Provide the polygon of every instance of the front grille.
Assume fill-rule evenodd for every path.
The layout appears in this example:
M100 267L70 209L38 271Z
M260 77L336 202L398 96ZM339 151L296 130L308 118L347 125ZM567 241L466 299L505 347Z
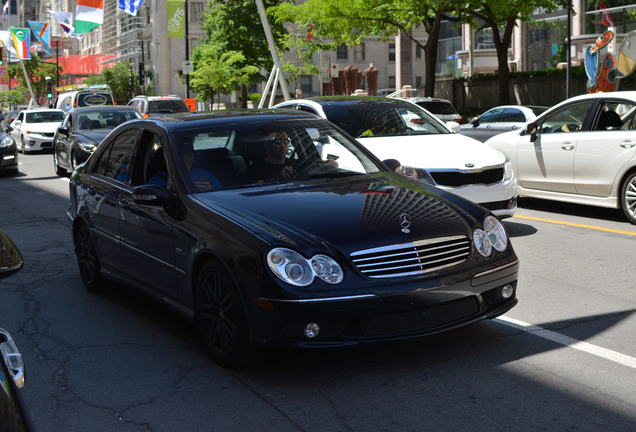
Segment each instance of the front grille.
M377 317L370 320L365 332L365 336L376 336L385 335L436 328L465 320L479 313L479 303L475 295L457 300L420 310L393 314Z
M502 181L504 173L503 167L497 168L487 169L480 172L466 172L468 173L451 171L429 171L429 172L436 184L451 187L459 187L467 185L474 185L481 184L486 185L496 183Z
M42 142L40 145L41 148L50 147L52 147L52 143L50 142Z
M385 278L423 274L460 264L468 259L470 252L470 241L465 235L447 237L417 241L352 252L350 256L355 267L364 275L371 278Z
M54 137L55 134L53 133L41 132L43 133L38 133L41 135L45 137L49 137L50 138Z

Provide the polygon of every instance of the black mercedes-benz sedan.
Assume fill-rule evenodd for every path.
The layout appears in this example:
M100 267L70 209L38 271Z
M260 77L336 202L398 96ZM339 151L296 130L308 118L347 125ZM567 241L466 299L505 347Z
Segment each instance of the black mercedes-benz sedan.
M499 315L516 305L518 261L502 224L486 209L456 196L390 171L337 126L308 113L284 111L253 111L170 115L158 120L135 120L122 125L109 134L86 164L78 167L71 179L69 216L81 277L88 290L97 292L108 286L107 280L116 279L144 290L193 320L210 355L223 366L241 364L251 348L260 345L331 347L426 336Z
M14 140L10 135L0 131L0 175L7 174L17 175L19 170L18 157L18 151L17 146Z
M53 162L55 173L61 177L74 170L77 165L85 162L106 135L116 127L125 122L131 120L141 118L139 112L133 108L125 106L102 105L78 108L69 112L55 134L53 141Z

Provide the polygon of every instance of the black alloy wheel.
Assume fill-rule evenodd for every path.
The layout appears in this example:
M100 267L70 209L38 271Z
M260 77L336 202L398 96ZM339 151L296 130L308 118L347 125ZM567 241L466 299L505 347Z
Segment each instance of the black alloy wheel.
M627 177L623 183L620 193L621 208L622 208L625 215L630 223L636 224L636 172L631 172Z
M100 271L100 266L95 247L93 237L87 225L82 222L76 230L75 241L75 247L81 278L84 285L87 290L94 293L103 291L103 280Z
M66 169L60 167L59 164L57 152L55 147L54 146L53 153L53 162L54 168L56 175L61 176L63 176L62 177L67 175L67 173Z
M201 268L196 279L195 294L196 324L202 341L212 358L220 365L226 367L240 367L246 363L249 352L248 324L239 294L230 278L219 263L212 261L208 261Z

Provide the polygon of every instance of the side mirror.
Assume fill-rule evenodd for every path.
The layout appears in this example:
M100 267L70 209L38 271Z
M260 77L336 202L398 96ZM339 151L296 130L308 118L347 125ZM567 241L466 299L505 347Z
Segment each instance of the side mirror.
M461 128L459 123L454 121L447 121L445 124L446 126L454 132L459 132Z
M163 186L149 184L134 187L132 196L134 203L153 206L162 206L168 203L172 196L172 194Z
M537 136L538 126L536 122L531 122L526 126L525 133L530 135L530 141L532 142L536 141Z
M13 131L13 127L9 126L6 128L6 132L9 133Z
M69 133L69 129L66 127L59 126L57 130L58 133L64 135L68 135Z
M471 123L473 126L474 127L478 127L480 123L480 119L478 118L474 118L476 119L473 119Z
M8 235L2 231L0 231L0 279L10 276L20 270L23 266L23 259L19 251Z

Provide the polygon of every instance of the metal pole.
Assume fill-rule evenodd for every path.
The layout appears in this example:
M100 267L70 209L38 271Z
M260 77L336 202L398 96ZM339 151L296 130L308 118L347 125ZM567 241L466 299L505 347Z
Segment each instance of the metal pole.
M569 0L567 8L567 25L566 56L566 99L570 98L571 76L571 7L571 3Z
M270 108L274 105L274 101L276 93L277 83L276 83L279 77L280 73L280 69L276 69L275 71L275 75L271 93L269 102L268 107L269 108Z
M185 9L185 60L189 62L189 19L188 14L189 16L188 0L184 0ZM190 78L189 74L185 74L186 88L186 99L190 99Z
M281 64L276 49L272 33L262 0L255 0L257 8L265 34L274 65L277 70L281 70ZM288 87L285 79L282 73L279 73L278 78L284 98L287 102L290 98Z
M269 75L268 80L263 91L261 98L259 102L258 107L260 110L264 106L267 96L268 93L273 81L275 72L275 66L271 71Z
M35 95L34 95L30 80L27 73L26 68L22 59L19 60L19 61L21 65L25 79L31 97L27 109L30 109L35 101Z
M59 38L56 42L56 95L57 93L57 87L59 87L59 42L60 44Z

